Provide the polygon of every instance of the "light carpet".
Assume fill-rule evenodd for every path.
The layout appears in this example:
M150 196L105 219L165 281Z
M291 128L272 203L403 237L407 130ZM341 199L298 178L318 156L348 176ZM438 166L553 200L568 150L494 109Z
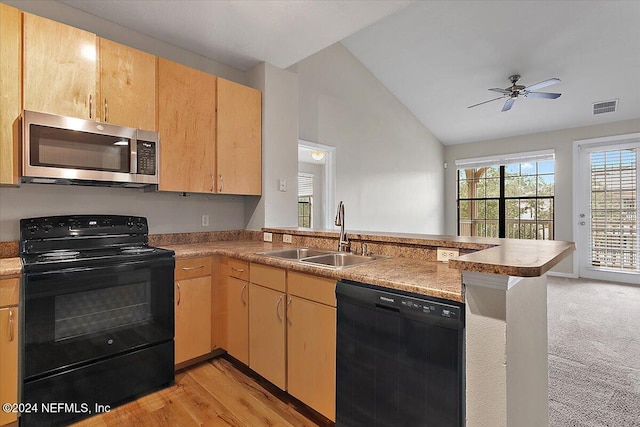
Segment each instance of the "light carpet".
M640 427L640 286L584 279L568 279L549 276L548 281L549 381L550 427L599 427L603 426L630 427Z

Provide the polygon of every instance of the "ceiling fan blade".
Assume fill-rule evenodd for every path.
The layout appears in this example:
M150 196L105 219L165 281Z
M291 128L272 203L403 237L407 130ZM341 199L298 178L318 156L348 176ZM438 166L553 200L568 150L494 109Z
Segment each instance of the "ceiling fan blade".
M505 103L501 111L503 112L507 111L511 109L515 101L515 98L509 98Z
M512 93L508 90L499 88L491 88L487 90L498 92L505 94L509 94Z
M525 87L524 91L534 91L560 82L560 79L556 78L552 78L547 80Z
M561 94L560 93L556 93L536 92L529 92L524 95L528 98L538 98L555 99L561 96Z
M470 108L478 106L484 104L507 97L506 95L504 96L503 96L486 101L476 104L472 105L466 108Z

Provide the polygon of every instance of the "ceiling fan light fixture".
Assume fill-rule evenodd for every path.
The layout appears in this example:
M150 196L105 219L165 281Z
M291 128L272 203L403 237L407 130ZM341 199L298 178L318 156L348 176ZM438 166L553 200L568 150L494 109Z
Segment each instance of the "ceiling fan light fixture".
M325 157L326 153L323 151L317 150L315 150L311 152L311 156L313 159L317 161L321 161Z

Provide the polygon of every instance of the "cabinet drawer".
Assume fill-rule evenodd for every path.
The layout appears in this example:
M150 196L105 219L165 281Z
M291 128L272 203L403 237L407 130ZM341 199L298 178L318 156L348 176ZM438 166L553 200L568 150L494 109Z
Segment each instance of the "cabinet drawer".
M334 279L320 277L296 272L290 272L288 278L288 293L299 297L331 306L336 308L336 301L335 292L336 280Z
M226 259L226 275L240 279L245 281L249 281L249 263L246 261L230 258Z
M176 259L175 276L175 280L183 280L196 277L211 276L211 257L200 257L196 258Z
M250 268L250 282L264 286L268 288L282 292L285 292L286 286L286 271L281 268L268 266L260 264L251 263Z
M18 305L20 278L12 278L10 279L4 279L0 280L0 307L11 306Z

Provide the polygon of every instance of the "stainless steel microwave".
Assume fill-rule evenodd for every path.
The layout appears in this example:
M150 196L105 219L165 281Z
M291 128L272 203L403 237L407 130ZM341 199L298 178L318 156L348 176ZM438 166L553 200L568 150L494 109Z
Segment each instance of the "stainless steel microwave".
M22 182L74 184L133 187L142 187L158 184L159 146L159 136L157 132L146 131L88 120L60 116L25 110L22 117Z

